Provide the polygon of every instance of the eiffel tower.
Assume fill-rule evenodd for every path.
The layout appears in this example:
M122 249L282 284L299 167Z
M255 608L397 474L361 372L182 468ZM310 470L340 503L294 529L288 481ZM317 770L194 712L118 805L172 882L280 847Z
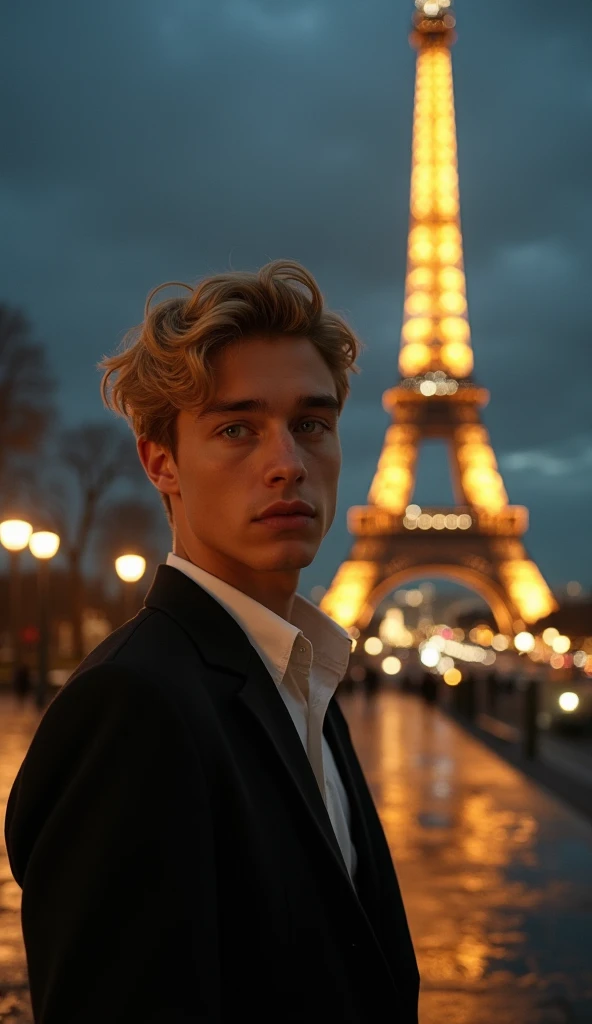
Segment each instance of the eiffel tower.
M444 577L470 587L487 601L501 633L513 635L552 611L556 606L546 582L526 552L521 538L528 527L528 510L510 504L480 411L489 401L489 393L474 382L470 325L468 319L460 216L457 152L451 48L456 39L452 0L417 0L410 40L417 52L408 256L398 384L383 395L383 406L392 416L366 506L349 509L347 526L354 539L349 559L341 565L320 606L345 628L365 628L378 604L394 589L415 577ZM422 508L412 503L418 451L423 440L440 439L447 444L455 506Z

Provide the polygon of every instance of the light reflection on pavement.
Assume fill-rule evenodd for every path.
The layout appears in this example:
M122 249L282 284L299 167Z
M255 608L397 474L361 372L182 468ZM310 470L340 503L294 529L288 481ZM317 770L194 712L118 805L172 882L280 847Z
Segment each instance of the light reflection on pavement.
M592 826L533 784L434 709L413 698L386 691L369 704L362 695L340 698L357 750L383 822L403 892L422 977L421 1024L592 1024Z
M427 708L414 698L386 692L369 705L361 695L341 698L353 739L383 821L403 891L422 976L421 1024L592 1024L592 826L539 789L431 707ZM0 850L0 1024L32 1024L20 923L20 890L11 877L1 829ZM9 698L0 698L0 818L3 827L6 798L39 719L35 710L18 709Z
M19 708L12 698L0 697L0 937L0 1024L31 1024L32 1018L28 989L25 956L20 923L21 890L12 877L8 863L4 841L4 822L7 799L14 780L39 720L39 713L27 706Z

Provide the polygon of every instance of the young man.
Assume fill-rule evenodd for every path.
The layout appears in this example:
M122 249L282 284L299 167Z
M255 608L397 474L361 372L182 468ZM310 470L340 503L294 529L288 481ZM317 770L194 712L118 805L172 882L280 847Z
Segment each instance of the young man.
M334 693L349 661L349 639L342 629L296 593L300 570L311 563L334 517L341 457L337 426L359 345L345 322L325 309L316 281L297 263L276 260L256 274L230 273L204 280L186 297L147 306L144 322L116 356L104 361L103 395L133 426L145 472L164 498L173 531L173 552L158 570L142 611L102 643L82 664L48 707L11 791L5 827L11 867L23 890L22 919L36 1024L233 1024L250 1021L290 1024L415 1024L419 976L388 846Z

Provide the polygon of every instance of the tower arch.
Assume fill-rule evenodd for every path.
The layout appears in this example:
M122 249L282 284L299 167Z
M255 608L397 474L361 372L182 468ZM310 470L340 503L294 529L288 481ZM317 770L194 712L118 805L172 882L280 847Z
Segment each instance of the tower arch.
M384 577L369 593L359 619L359 626L363 628L368 625L377 607L388 594L403 585L415 579L427 577L445 579L465 586L482 598L490 607L500 633L513 635L517 612L508 601L502 587L482 573L465 566L432 563L398 570Z

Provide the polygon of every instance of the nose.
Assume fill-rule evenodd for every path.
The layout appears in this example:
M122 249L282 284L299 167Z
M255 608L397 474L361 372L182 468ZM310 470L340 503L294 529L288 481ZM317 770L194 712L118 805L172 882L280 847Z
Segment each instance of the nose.
M292 433L288 428L284 427L275 431L270 435L265 448L265 460L264 479L267 486L273 486L279 483L293 484L303 482L307 476L307 471L298 445Z

